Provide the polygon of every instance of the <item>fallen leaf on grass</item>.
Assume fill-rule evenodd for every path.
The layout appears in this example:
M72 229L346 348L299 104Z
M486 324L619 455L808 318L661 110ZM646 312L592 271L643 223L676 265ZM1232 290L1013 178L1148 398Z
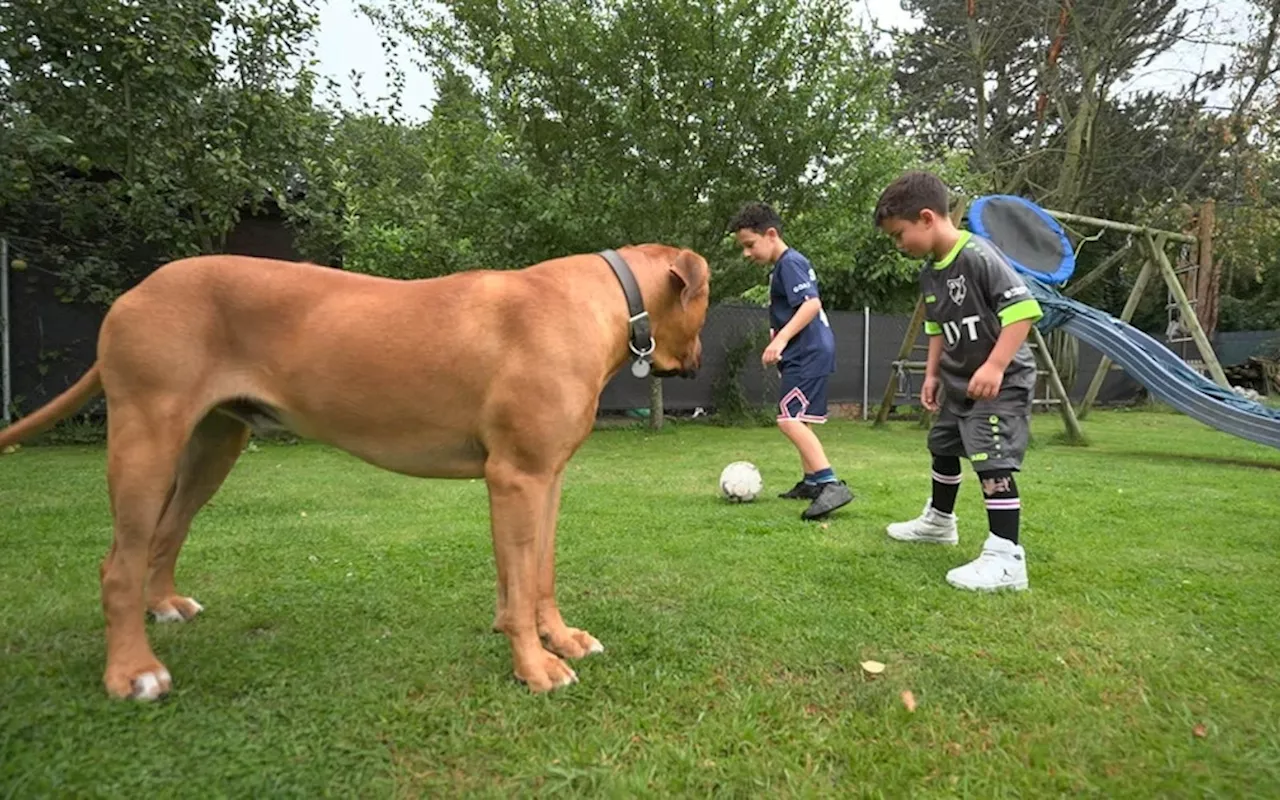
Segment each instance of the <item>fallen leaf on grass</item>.
M908 712L915 712L917 705L917 703L913 693L909 690L902 691L900 696L903 703Z
M870 661L861 662L862 669L869 675L879 675L885 671L885 666L882 662Z
M1202 723L1196 725L1193 729L1193 735L1198 738L1203 738L1207 737L1207 727Z

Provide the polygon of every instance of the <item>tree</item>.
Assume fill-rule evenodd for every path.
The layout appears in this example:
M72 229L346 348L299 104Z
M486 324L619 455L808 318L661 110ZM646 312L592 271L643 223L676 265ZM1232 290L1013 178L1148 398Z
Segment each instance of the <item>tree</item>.
M131 3L103 0L53 4L18 0L0 7L0 85L2 90L0 158L10 166L0 184L0 206L9 233L22 239L40 267L61 274L67 297L107 302L161 260L218 249L243 210L273 196L283 196L295 171L314 83L306 49L316 25L313 0L183 0Z
M852 305L857 284L839 279L850 271L888 263L884 276L902 298L913 272L893 256L887 242L871 235L870 212L877 192L905 163L910 153L890 136L885 65L873 59L863 38L851 25L848 3L811 0L768 0L754 4L676 0L612 0L590 5L557 0L453 0L439 13L414 0L395 0L387 10L369 12L385 28L408 35L440 75L471 74L478 77L476 117L486 120L528 186L542 193L525 205L508 204L488 217L511 230L533 227L519 242L529 259L658 239L698 249L713 262L716 296L735 295L763 279L726 242L725 222L743 201L760 198L775 203L800 240L810 233L824 244L814 259L828 284L850 288L832 298L834 305ZM448 147L452 153L476 145L464 137ZM805 220L831 225L819 235ZM455 205L458 191L440 202Z
M424 124L407 124L367 107L357 110L340 109L319 126L325 140L305 166L306 195L292 205L289 212L306 226L301 242L304 253L315 260L331 260L340 252L346 269L399 278L424 278L477 268L514 268L560 253L545 244L553 239L544 205L553 197L527 169L515 144L492 127L469 78L456 72L446 72L440 79L431 118Z
M1093 170L1115 161L1100 146L1099 117L1116 104L1115 91L1132 74L1185 36L1204 10L1179 9L1177 0L1110 0L1083 4L1068 0L968 0L965 4L938 0L909 0L908 6L925 20L920 30L902 37L898 89L918 105L919 112L907 129L917 131L935 152L957 147L973 154L972 165L985 178L987 191L1026 194L1053 208L1088 211L1100 187Z

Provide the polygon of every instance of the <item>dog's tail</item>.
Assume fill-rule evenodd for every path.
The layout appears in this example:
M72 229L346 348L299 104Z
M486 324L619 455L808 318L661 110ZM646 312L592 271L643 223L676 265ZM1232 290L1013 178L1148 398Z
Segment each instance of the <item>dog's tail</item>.
M72 415L98 394L102 388L99 368L96 362L86 374L72 386L44 406L0 431L0 453L9 447L49 429L62 420Z

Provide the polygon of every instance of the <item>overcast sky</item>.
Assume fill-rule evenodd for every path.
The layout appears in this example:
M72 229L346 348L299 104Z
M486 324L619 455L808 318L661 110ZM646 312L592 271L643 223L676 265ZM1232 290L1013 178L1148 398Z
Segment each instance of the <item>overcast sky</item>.
M340 84L340 95L345 103L355 103L355 96L350 76L352 70L362 73L362 88L367 98L372 99L387 91L386 64L378 34L373 25L358 9L358 0L329 0L321 10L321 25L317 45L321 73L334 79ZM1230 47L1188 43L1180 44L1134 78L1132 86L1138 88L1169 88L1184 85L1190 76L1206 68L1219 65L1232 54ZM1221 0L1212 12L1214 16L1210 32L1215 39L1233 40L1244 34L1248 5L1247 0ZM424 119L434 96L433 84L429 76L405 63L406 75L405 107L411 118ZM858 6L858 16L864 22L873 22L881 27L914 26L915 20L903 11L898 0L862 0ZM376 6L381 0L368 0ZM1225 104L1228 99L1214 98Z

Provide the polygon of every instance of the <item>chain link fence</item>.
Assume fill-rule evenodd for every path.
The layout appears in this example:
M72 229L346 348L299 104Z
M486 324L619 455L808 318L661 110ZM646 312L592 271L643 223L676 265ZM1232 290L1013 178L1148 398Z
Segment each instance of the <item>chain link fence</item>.
M765 308L726 304L710 308L702 336L704 357L702 371L692 380L668 379L664 381L664 407L669 413L680 414L721 412L727 404L746 402L751 408L771 411L777 401L778 376L776 369L765 369L759 359L768 338L768 316ZM910 316L875 314L864 311L827 312L836 340L836 370L829 380L828 401L832 418L865 418L875 412L873 406L880 402L888 380L896 383L895 404L907 408L917 406L922 376L894 366ZM624 370L607 385L601 397L600 411L616 413L648 408L649 402L648 380L637 380ZM1131 402L1141 396L1142 388L1119 370L1109 373L1097 400L1102 405ZM1080 401L1102 355L1086 345L1079 345L1074 352L1076 363L1070 393L1073 400ZM925 361L925 340L922 334L907 361ZM752 345L748 357L737 357L746 344ZM1036 396L1048 396L1044 388ZM737 397L726 386L736 388Z

